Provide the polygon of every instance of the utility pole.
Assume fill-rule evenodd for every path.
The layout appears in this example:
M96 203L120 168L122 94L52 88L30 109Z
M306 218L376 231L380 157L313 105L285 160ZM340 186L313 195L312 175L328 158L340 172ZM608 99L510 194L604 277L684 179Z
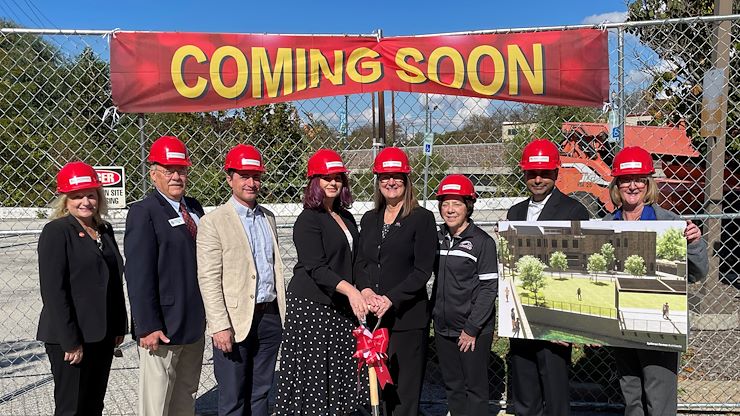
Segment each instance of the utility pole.
M698 303L695 308L689 308L696 311L691 318L692 328L711 330L724 330L738 328L739 324L738 314L733 307L733 300L719 280L719 257L718 252L721 245L723 202L724 197L723 193L726 147L727 107L729 84L729 68L730 48L732 44L731 33L732 20L716 22L713 37L712 68L705 73L704 86L704 96L701 118L702 123L701 134L706 137L708 150L705 174L705 202L706 212L711 217L704 221L705 239L709 245L709 275L698 291ZM715 15L730 15L732 11L732 0L715 0Z

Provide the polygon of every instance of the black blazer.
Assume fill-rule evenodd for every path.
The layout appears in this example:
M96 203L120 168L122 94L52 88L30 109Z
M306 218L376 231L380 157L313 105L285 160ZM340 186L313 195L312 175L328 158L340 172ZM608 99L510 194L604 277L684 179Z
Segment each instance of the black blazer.
M126 259L126 278L133 323L132 334L135 338L161 329L170 340L170 346L194 343L204 336L205 326L205 314L197 277L196 244L184 224L173 227L168 221L180 216L157 190L131 206L127 216L124 243L124 251ZM186 205L201 218L204 214L201 204L193 198L185 197Z
M589 220L589 213L585 206L576 200L565 195L555 187L552 192L550 198L545 205L538 219L539 221L558 220ZM528 208L530 198L511 207L507 213L507 220L514 221L526 221Z
M111 225L106 223L99 227L102 244L115 255L118 271L112 276L102 253L93 239L89 237L75 217L69 215L53 220L45 225L39 239L38 248L40 288L43 304L36 339L49 343L59 344L64 351L69 351L82 344L102 341L107 336L121 336L125 334L127 320L122 282L123 262L116 243Z
M373 210L366 212L361 221L360 239L355 264L355 278L358 289L372 288L378 295L386 295L391 301L393 305L383 318L381 326L398 330L419 329L427 327L429 319L428 300L426 285L432 274L437 247L437 231L434 216L430 211L420 207L413 210L409 216L400 219L400 214L392 224L385 239L381 238L384 212Z
M357 250L359 235L355 220L349 212L342 209L337 211L353 238L353 246L351 250L344 232L328 212L308 209L304 209L294 224L293 239L297 252L298 260L294 268L294 274L289 284L288 289L292 294L316 302L324 304L331 304L344 309L349 307L348 299L344 295L335 292L336 287L343 279L353 285L354 281L352 272L354 254Z

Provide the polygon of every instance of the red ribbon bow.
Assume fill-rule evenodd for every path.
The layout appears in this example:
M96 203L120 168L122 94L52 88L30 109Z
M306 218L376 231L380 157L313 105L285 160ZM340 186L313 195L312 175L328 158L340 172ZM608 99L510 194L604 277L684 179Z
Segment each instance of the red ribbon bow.
M388 357L386 352L388 347L389 337L388 328L377 329L371 333L367 328L362 325L353 330L352 334L357 340L357 346L353 357L358 359L358 373L364 364L375 367L378 381L383 389L387 383L393 384L393 382L386 364Z

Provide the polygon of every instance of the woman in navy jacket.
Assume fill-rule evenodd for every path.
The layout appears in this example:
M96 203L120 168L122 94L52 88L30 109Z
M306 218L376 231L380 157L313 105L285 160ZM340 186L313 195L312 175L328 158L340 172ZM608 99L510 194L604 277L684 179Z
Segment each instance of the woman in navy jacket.
M123 263L111 225L100 218L106 213L106 205L101 183L92 167L81 162L73 162L64 166L57 176L57 190L61 193L52 216L53 220L45 226L39 238L38 249L40 286L43 305L36 339L44 342L54 379L55 415L100 415L103 410L103 403L112 361L114 348L120 344L126 331L126 312L122 283Z
M375 160L373 170L378 176L374 198L375 208L365 213L361 221L360 241L355 266L356 283L372 312L382 321L380 326L390 329L389 354L389 368L394 384L385 386L383 395L388 415L402 415L417 416L425 365L429 318L426 284L431 277L437 245L436 226L433 214L418 205L409 176L410 168L407 157L401 149L390 147L380 151Z
M293 236L298 258L288 289L285 334L282 345L281 373L278 385L276 415L342 415L351 413L358 403L357 378L357 366L353 356L355 345L352 330L365 318L367 307L362 295L354 286L352 266L357 247L358 233L354 218L347 210L352 202L346 170L340 156L332 150L320 149L308 161L309 182L305 189L303 201L304 209L295 222Z

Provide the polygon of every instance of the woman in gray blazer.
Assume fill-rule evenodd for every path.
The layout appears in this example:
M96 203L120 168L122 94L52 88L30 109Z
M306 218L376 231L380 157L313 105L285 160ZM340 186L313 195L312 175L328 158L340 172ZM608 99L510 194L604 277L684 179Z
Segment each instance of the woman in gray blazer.
M625 401L625 415L674 416L677 412L677 377L679 353L663 351L622 348L613 348L620 380L620 385ZM658 186L652 176L654 169L651 155L645 150L639 147L627 147L618 153L613 162L612 173L613 179L609 186L610 197L617 209L612 213L605 216L603 220L680 220L679 216L658 206L657 201L659 194ZM706 277L708 267L707 244L701 237L701 231L697 225L688 220L684 235L687 241L688 281L695 282Z

